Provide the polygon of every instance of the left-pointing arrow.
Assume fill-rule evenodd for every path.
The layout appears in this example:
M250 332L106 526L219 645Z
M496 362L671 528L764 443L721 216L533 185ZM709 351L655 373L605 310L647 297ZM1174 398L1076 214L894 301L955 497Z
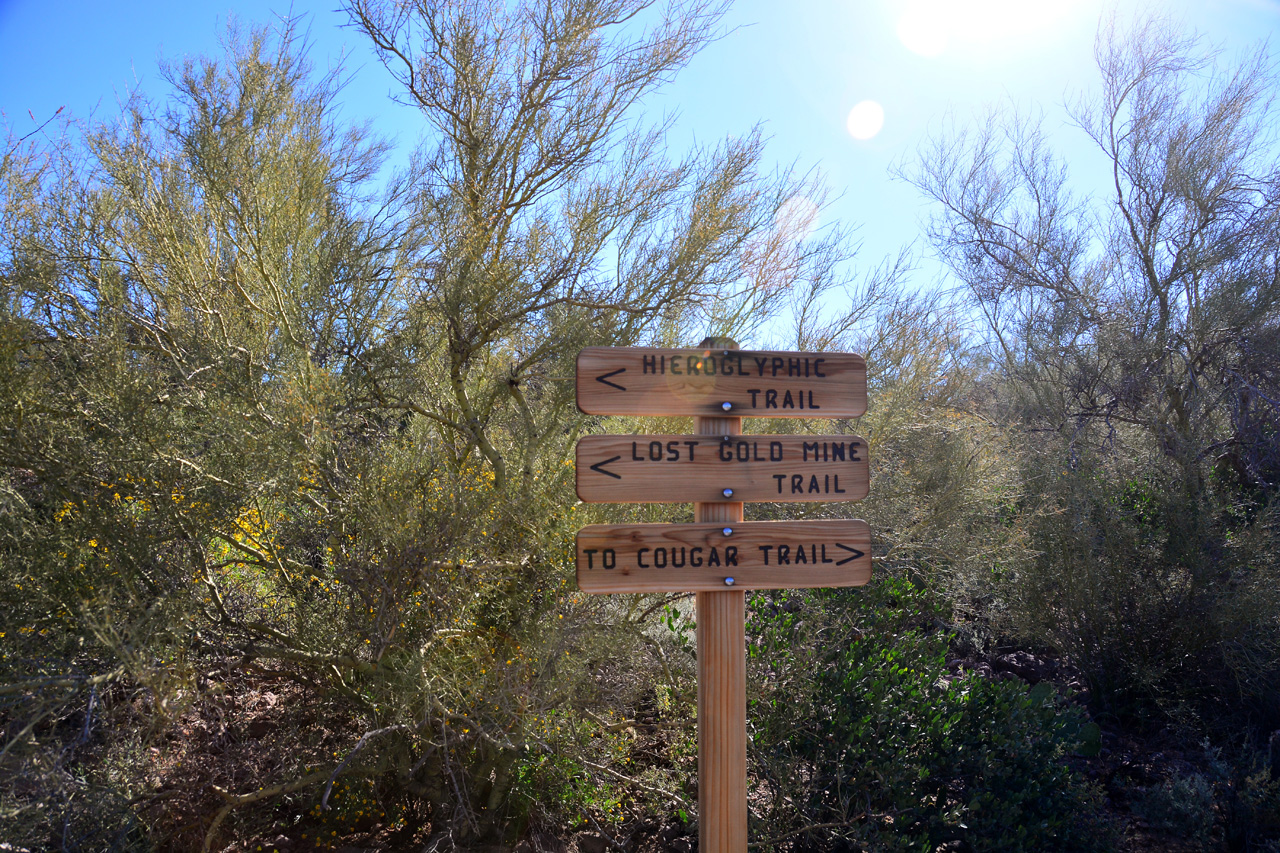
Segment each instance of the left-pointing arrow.
M851 554L851 556L842 560L836 562L836 565L842 565L865 555L863 551L846 546L840 543L835 543L836 547L840 548Z
M624 386L608 381L608 377L615 376L626 371L626 368L624 367L599 376L595 377L596 381L597 381L623 391L627 390Z
M601 474L617 479L623 479L620 475L607 470L603 467L614 462L621 458L620 454L610 458L589 466L591 470L593 470Z

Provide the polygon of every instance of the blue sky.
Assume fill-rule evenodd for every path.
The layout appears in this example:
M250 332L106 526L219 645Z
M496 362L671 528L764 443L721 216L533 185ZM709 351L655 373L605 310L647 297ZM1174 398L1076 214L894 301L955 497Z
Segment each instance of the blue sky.
M889 164L907 159L947 114L962 120L1002 98L1047 111L1050 129L1073 156L1073 167L1087 171L1090 154L1058 110L1066 95L1092 86L1091 46L1098 19L1108 6L1103 0L739 0L725 23L729 34L706 50L650 108L680 111L681 119L670 143L674 150L744 132L760 121L772 139L770 156L781 166L822 169L839 201L822 217L860 225L864 261L871 264L917 238L925 207L913 189L887 174ZM291 7L271 0L187 0L181 3L0 0L0 112L18 136L27 133L62 107L78 118L109 119L133 87L164 96L156 59L219 53L218 38L229 13L246 22L269 21ZM314 63L321 67L344 56L355 77L344 98L352 117L367 117L407 150L421 126L412 110L392 104L387 95L395 87L333 2L312 6L296 1L292 11L310 16ZM1166 0L1157 6L1233 52L1280 35L1280 0ZM925 257L915 277L921 285L937 278L941 270ZM1137 0L1121 1L1122 15L1140 9Z

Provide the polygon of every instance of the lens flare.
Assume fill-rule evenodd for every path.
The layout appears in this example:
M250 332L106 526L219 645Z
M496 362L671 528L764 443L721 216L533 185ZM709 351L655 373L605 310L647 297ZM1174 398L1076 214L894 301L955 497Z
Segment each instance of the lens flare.
M818 228L820 210L815 202L808 198L800 195L795 195L787 199L781 206L775 216L775 228L794 239L804 241Z
M880 132L883 126L885 116L883 107L877 102L873 100L865 100L856 104L850 111L846 120L846 128L848 132L854 139L863 141L872 139Z

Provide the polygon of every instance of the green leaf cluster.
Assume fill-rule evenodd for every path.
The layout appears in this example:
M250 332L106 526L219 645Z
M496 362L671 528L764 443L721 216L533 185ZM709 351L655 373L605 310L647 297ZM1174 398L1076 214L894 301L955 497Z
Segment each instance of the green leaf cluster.
M931 851L943 844L960 842L972 850L1106 850L1114 838L1096 815L1099 795L1066 763L1069 755L1097 752L1099 732L1078 707L1065 703L1048 682L1029 688L1019 680L1001 681L947 667L949 636L939 619L944 610L928 591L906 580L889 578L856 592L790 593L756 598L750 628L759 639L751 651L757 691L752 700L753 755L760 769L758 833L799 850L857 849Z

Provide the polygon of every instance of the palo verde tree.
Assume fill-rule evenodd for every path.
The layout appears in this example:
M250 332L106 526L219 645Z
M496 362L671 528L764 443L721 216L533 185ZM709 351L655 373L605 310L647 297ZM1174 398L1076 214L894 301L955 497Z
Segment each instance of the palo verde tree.
M742 323L766 318L796 280L833 274L825 262L838 252L831 241L817 241L798 257L767 253L783 203L814 187L764 173L759 131L669 160L665 140L673 120L644 121L645 101L714 37L725 3L642 0L501 3L481 0L395 4L358 0L347 7L403 89L401 99L419 108L430 134L412 173L414 254L403 339L427 374L368 374L389 403L399 402L434 423L460 463L477 454L501 491L513 480L528 485L540 454L556 459L577 430L565 430L572 359L581 345L666 339L675 344L699 329L740 334ZM424 384L436 392L427 398L413 392Z
M573 361L580 347L594 344L689 343L709 333L740 335L786 306L794 284L823 288L840 279L844 245L841 233L801 242L787 226L787 202L819 191L812 180L771 174L764 165L759 131L670 158L666 150L672 119L647 120L645 102L714 36L725 3L636 0L495 2L468 0L398 4L358 1L347 7L401 87L400 99L418 108L429 133L405 182L411 197L407 231L414 236L403 284L403 315L388 346L360 363L360 380L384 409L403 411L452 477L480 477L494 536L472 537L463 550L497 589L562 589L569 569L566 548L578 519L572 509L570 451L579 434L598 425L578 414L573 403ZM471 749L475 764L456 775L459 784L433 789L432 810L445 825L492 835L508 788L520 773L522 743L491 728L460 724L441 716L423 733L437 763L450 761L450 742ZM522 640L520 648L560 648L566 637L562 600L519 594L486 605L473 630ZM584 656L604 668L644 638L639 619L654 610L652 603L577 603L595 631L612 631L612 645Z
M991 412L1034 436L1026 490L1044 495L1035 548L1041 555L1033 572L1003 578L1006 598L1019 629L1074 653L1104 696L1115 697L1132 688L1146 697L1204 681L1231 664L1248 693L1274 683L1275 597L1274 501L1280 468L1280 349L1280 151L1277 147L1274 68L1266 48L1231 62L1162 20L1144 20L1124 29L1111 19L1100 28L1095 52L1101 85L1072 103L1070 115L1105 167L1105 181L1087 193L1063 155L1051 147L1038 119L1013 109L995 113L975 127L940 136L922 150L918 166L906 176L939 205L928 232L936 249L966 286L987 327L997 389Z
M226 63L190 61L164 69L173 94L163 106L133 97L118 121L41 148L9 146L4 163L3 219L25 225L8 230L0 270L0 325L3 329L3 538L0 542L6 641L3 665L9 729L5 747L22 792L6 798L5 811L38 847L46 820L60 827L64 845L91 847L121 842L100 836L130 826L120 810L146 772L128 750L115 760L134 771L114 781L69 771L102 725L106 695L141 694L160 727L206 699L217 663L239 660L241 671L270 660L341 656L354 642L314 600L312 576L327 547L319 520L332 520L342 442L360 432L359 416L341 395L342 366L385 332L395 227L365 193L380 147L331 120L336 78L314 79L289 26L274 39L265 31L231 34ZM83 736L72 748L50 742L69 713L81 715Z

